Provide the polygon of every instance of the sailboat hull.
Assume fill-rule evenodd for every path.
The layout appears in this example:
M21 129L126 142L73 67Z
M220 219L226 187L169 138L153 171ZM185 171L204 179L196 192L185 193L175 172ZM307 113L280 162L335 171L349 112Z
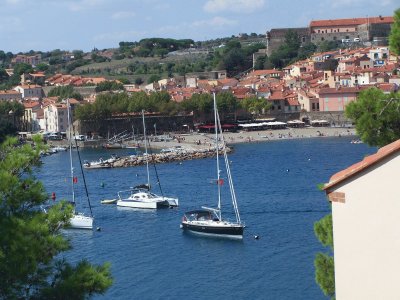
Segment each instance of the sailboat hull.
M89 230L93 229L93 218L82 214L75 214L70 220L70 228L77 229L89 229Z
M205 222L198 223L196 222L181 222L181 229L189 231L198 234L218 237L222 237L239 239L243 239L244 226L240 224L231 223L227 222L211 222L208 224Z
M117 201L117 206L126 207L136 208L147 209L156 209L158 208L169 207L169 205L168 201L138 201L126 199L122 199Z

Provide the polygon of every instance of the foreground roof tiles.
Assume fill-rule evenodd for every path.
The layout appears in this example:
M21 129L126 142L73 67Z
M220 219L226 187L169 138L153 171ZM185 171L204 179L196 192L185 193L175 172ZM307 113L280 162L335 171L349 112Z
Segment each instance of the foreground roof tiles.
M377 153L371 155L366 157L361 161L333 175L330 179L329 183L326 184L323 189L326 190L348 179L372 166L393 154L400 151L400 139L379 149Z

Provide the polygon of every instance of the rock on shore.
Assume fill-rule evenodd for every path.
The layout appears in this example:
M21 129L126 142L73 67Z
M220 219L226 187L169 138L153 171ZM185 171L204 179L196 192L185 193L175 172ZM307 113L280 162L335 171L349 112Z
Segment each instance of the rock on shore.
M176 152L150 154L148 155L149 163L152 164L168 163L175 162L179 162L187 160L199 159L204 158L211 157L215 156L215 149L203 149L187 150ZM115 161L112 165L112 167L131 167L145 165L146 163L146 155L135 156L137 155L131 155L133 156L122 157ZM226 149L229 154L232 151L231 148L227 147ZM221 149L219 154L223 154Z

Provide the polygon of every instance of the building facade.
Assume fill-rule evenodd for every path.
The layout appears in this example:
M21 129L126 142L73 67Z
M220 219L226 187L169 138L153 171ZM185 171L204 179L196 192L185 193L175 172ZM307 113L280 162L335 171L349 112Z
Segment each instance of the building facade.
M398 299L400 294L400 287L397 282L400 268L400 206L398 184L398 172L400 168L400 139L380 149L376 153L365 158L361 161L337 173L331 177L329 183L323 188L332 204L333 235L334 249L335 280L336 299L380 299L391 300Z

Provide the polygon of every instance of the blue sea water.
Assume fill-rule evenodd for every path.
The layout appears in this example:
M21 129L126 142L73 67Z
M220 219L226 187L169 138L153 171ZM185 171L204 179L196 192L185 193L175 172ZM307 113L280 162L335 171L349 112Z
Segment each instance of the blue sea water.
M179 226L182 215L185 211L205 205L216 206L216 185L211 183L216 176L216 167L214 158L156 165L164 195L180 197L180 207L175 209L151 210L123 209L114 205L102 205L99 200L115 198L118 191L146 182L145 167L84 170L95 217L95 227L101 227L101 231L70 230L65 233L71 240L74 249L64 254L72 263L86 257L92 263L111 262L114 284L105 295L95 296L96 299L326 299L315 282L313 261L316 253L325 250L316 239L313 230L313 223L331 211L324 192L318 190L317 184L328 182L331 175L362 159L377 150L362 144L350 144L350 138L342 137L276 141L235 145L233 153L229 157L241 216L247 227L243 241L199 237L182 232ZM68 156L67 152L46 157L38 175L49 193L56 192L57 200L70 197L70 189L66 179L69 175ZM113 153L101 150L81 150L82 159L106 158ZM78 177L77 193L78 199L85 199L79 167L75 163L75 173ZM129 154L129 150L113 151L121 155ZM151 166L152 182L156 182ZM227 202L228 216L232 209ZM261 237L257 240L252 237L256 234Z

